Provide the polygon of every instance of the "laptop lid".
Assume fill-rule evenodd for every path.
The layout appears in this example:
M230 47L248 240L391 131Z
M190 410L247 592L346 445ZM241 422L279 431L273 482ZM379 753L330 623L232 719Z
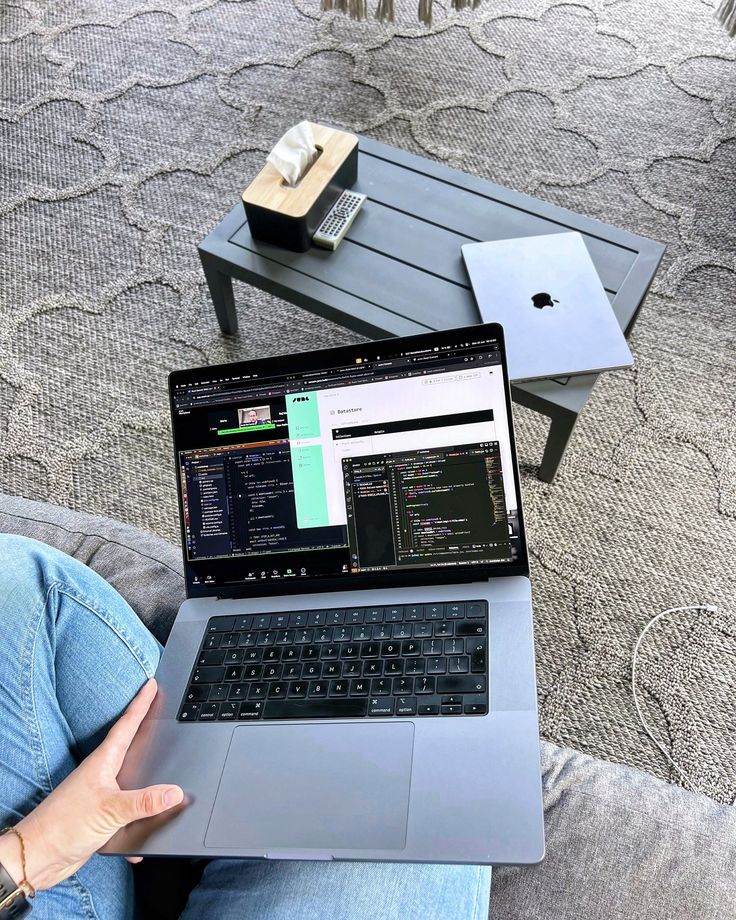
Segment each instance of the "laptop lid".
M325 590L456 582L527 572L527 558L502 327L494 323L325 350L173 372L169 385L187 596L257 596Z
M631 366L633 359L626 340L581 234L565 232L511 239L464 244L462 251L481 316L484 320L502 323L505 330L509 376L514 381L574 375Z

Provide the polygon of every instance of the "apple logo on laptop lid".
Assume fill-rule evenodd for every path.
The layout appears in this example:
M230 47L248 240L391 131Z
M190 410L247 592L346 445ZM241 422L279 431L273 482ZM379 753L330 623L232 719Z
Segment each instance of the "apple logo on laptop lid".
M540 309L544 308L546 306L553 307L554 304L560 302L557 300L552 298L550 294L546 292L542 292L532 295L531 299L534 307Z

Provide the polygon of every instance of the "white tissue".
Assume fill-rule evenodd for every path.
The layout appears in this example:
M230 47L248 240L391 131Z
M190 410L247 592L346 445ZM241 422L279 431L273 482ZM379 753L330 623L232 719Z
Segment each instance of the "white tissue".
M314 160L317 151L310 122L302 121L284 134L274 147L267 157L268 162L272 164L290 186L294 186Z

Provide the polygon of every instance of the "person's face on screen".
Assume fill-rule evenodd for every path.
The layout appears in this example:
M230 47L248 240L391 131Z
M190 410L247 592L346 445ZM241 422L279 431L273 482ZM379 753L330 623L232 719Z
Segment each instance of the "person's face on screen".
M249 420L251 424L255 424L257 421L257 412L254 410L250 410L248 416Z

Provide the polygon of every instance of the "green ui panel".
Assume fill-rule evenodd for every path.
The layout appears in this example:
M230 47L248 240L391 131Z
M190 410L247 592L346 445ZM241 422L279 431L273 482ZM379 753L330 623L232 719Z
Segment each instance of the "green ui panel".
M287 394L286 399L288 427L290 440L315 439L320 437L319 415L316 392Z
M286 396L288 426L291 445L291 459L297 522L299 528L328 526L329 523L322 448L319 442L311 444L297 443L320 438L319 418L316 392L292 394Z
M322 451L321 444L291 448L291 454L297 522L299 528L321 527L329 524Z

